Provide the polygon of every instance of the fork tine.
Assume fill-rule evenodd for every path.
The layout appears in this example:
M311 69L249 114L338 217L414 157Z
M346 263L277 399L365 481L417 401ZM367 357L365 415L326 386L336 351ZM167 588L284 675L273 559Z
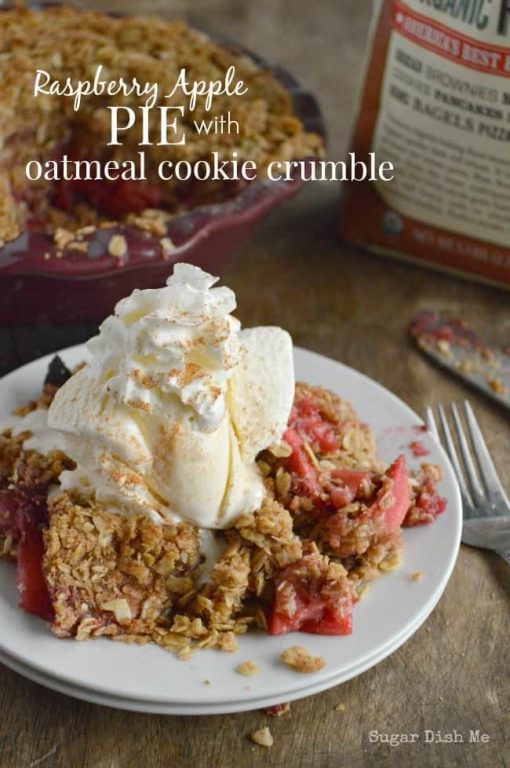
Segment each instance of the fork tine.
M465 504L472 508L473 504L470 492L467 488L464 476L449 426L443 406L439 404L438 411L440 420L445 440L445 446L456 475L460 488L463 499Z
M502 502L508 504L508 500L491 457L481 430L475 416L472 407L466 399L463 404L466 420L469 430L474 452L480 468L481 479L486 488L489 500L494 503Z
M454 402L451 405L451 411L454 423L459 446L469 483L471 492L470 494L475 506L483 503L485 498L484 491L480 483L470 449L459 414L458 410Z
M428 429L438 442L441 443L440 439L436 421L432 408L429 406L427 406L426 411L426 422Z

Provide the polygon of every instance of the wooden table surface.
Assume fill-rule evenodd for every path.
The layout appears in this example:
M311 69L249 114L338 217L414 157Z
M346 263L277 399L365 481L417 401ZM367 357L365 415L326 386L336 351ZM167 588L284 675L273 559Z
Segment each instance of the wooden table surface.
M235 715L190 718L134 714L83 703L39 687L7 669L0 667L0 765L4 768L124 768L176 766L317 768L395 766L489 768L510 765L509 693L509 566L493 554L464 547L442 600L426 623L402 648L372 670L328 692L292 704L290 715L272 719L260 711ZM369 255L338 243L335 234L339 192L334 185L312 185L296 199L272 214L224 275L225 282L238 292L239 316L246 325L275 324L288 328L296 343L349 364L380 381L420 412L428 404L466 397L465 388L422 359L406 337L406 325L415 312L424 307L458 313L495 342L508 343L510 336L509 296L506 292ZM180 15L216 35L234 38L287 66L320 96L330 131L332 156L340 157L346 148L371 4L352 0L326 0L313 4L303 0L195 0L191 3L182 2L110 3L109 8L132 7ZM0 330L0 364L2 373L49 351L86 339L93 327L41 326ZM469 393L507 486L510 490L509 417L479 395ZM398 747L369 742L369 731L423 734L424 729L464 734L465 743L403 744ZM254 745L246 735L268 723L275 738L271 751ZM468 743L470 729L489 734L487 743Z

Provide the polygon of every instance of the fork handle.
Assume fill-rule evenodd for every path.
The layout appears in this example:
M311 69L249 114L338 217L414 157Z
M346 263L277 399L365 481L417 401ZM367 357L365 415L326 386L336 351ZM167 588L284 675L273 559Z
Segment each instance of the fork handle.
M497 553L498 554L510 565L510 550L504 551L499 550Z
M490 549L497 551L505 557L505 554L510 554L510 515L506 515L497 517L464 519L463 525L462 538L463 542L472 546Z

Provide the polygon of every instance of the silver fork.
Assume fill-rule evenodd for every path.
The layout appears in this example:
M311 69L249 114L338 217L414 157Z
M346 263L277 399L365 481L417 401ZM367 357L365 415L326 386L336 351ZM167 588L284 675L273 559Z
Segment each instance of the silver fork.
M437 409L441 430L439 428L431 406L426 409L427 426L440 443L442 442L451 462L458 480L463 501L463 522L462 541L472 546L495 550L510 564L510 502L501 483L482 433L469 402L463 401L464 426L458 407L453 402L450 406L451 419L453 423L453 433L447 418L446 410L442 405L438 405ZM441 441L440 431L444 437Z

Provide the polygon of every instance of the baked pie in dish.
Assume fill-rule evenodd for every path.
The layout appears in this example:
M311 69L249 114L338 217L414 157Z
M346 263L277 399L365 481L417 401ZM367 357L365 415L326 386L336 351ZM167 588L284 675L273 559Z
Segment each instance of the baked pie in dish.
M90 360L71 373L58 357L52 362L40 398L17 413L0 438L0 541L3 554L16 560L21 607L44 618L57 636L83 639L105 636L120 640L156 643L186 659L200 646L236 650L236 636L256 626L273 635L294 631L334 635L352 633L354 607L370 579L397 567L402 549L401 527L432 522L446 507L435 486L442 476L439 467L425 463L413 477L401 455L388 467L378 460L374 436L345 400L325 389L294 381L292 343L288 333L277 327L242 328L232 313L236 306L234 293L197 267L179 263L164 288L137 291L119 303L88 345Z
M218 44L180 21L168 22L156 17L118 16L57 6L36 8L0 9L0 76L2 80L2 108L0 112L0 286L7 300L0 310L0 322L29 322L34 319L77 321L103 319L119 299L135 288L160 286L180 256L207 269L215 269L270 208L296 192L303 182L297 177L288 182L268 182L264 170L273 161L305 160L312 162L323 155L324 129L315 97L302 89L289 75L236 46ZM141 150L145 158L145 180L82 178L28 181L25 164L35 161L119 163L138 163ZM158 170L160 162L205 162L215 155L221 161L255 162L258 172L255 180L161 180ZM96 79L105 83L147 83L159 86L148 114L149 145L140 146L142 117L139 109L149 97L136 91L108 94L106 87L81 98L78 111L70 92L80 83L93 85ZM205 93L191 103L181 88L168 100L183 70L189 82L226 82L230 70L235 73L228 93L217 95L209 105ZM111 109L121 106L136 109L135 125L121 132L118 145L110 146ZM177 120L176 132L169 131L169 142L185 133L185 144L160 145L160 107L184 106L184 114L170 113L167 121ZM227 116L237 129L197 131L203 119L211 124ZM20 287L27 299L23 316L10 294ZM37 70L48 74L41 79L39 95L33 96ZM245 93L230 95L242 80Z
M25 227L43 229L53 234L57 246L83 252L89 228L120 219L162 238L166 231L164 215L204 204L218 203L239 192L239 183L171 180L163 182L155 171L160 160L196 162L216 152L220 160L229 160L235 150L238 160L253 160L262 173L272 160L312 157L322 153L323 137L307 131L295 112L289 94L272 73L243 53L218 44L181 22L169 22L153 17L116 17L97 12L52 6L42 9L17 9L0 12L0 71L2 79L2 136L0 241L14 240ZM147 181L77 179L52 183L27 181L24 165L30 161L58 160L65 155L70 162L82 159L120 162L137 158L142 148L146 157ZM141 114L131 129L120 131L118 145L108 146L112 119L109 109L117 104L138 110L151 97L146 137L141 136ZM207 101L207 94L198 94L194 103L175 85L184 69L189 89L193 81L224 82L233 71L229 91ZM184 113L172 113L178 123L173 143L166 145L159 139L160 107L184 106ZM219 120L227 114L237 129L232 131L197 131L202 120ZM35 72L48 73L39 84L40 92L34 95ZM78 104L70 93L82 83L84 94ZM157 92L143 93L144 85L157 84ZM244 83L242 95L231 95L239 82ZM106 83L116 85L110 96ZM175 142L184 133L186 143ZM134 80L141 86L133 91Z

